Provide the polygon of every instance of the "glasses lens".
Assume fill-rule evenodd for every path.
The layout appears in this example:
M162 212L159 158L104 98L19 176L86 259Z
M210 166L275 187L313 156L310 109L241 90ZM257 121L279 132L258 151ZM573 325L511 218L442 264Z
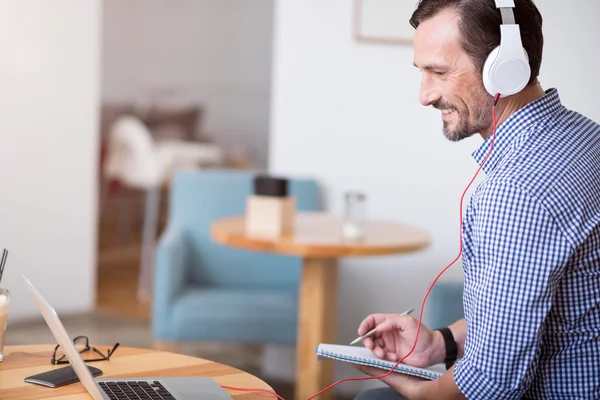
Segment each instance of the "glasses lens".
M82 352L86 350L87 348L87 339L83 337L79 337L74 340L74 344L78 352Z
M63 352L61 347L59 346L57 350L56 349L55 358L57 361L60 360L63 356L64 358L64 352Z

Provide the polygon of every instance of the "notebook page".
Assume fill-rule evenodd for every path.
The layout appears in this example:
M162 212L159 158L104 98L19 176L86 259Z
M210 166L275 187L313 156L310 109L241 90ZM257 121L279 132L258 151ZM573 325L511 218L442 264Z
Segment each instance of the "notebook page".
M327 358L347 362L371 366L389 370L393 368L396 363L378 358L367 348L359 346L354 346L330 344L320 344L317 349L317 356L320 358ZM406 365L401 363L396 367L395 371L427 379L435 379L442 375L445 371L444 365L438 365L427 368L419 368Z

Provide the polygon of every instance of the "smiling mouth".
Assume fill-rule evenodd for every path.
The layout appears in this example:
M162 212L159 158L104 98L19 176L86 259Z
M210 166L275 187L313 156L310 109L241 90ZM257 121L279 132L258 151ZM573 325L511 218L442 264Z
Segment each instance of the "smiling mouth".
M452 113L456 111L452 109L443 109L441 110L442 114L447 115L451 114Z

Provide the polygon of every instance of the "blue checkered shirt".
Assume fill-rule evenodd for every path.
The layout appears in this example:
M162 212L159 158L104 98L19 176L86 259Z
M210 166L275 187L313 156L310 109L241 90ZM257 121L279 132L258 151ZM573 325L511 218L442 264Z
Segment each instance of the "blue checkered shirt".
M551 89L541 98L520 109L499 126L491 156L483 167L487 178L475 189L465 212L463 234L464 306L467 329L464 357L455 364L454 378L461 392L469 399L600 399L600 126L589 119L562 106L557 89ZM473 155L478 163L482 162L491 145L491 135Z

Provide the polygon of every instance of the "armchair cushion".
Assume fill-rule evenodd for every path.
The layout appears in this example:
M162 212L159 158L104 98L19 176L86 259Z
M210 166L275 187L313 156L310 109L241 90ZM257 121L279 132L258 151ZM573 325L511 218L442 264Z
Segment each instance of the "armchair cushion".
M291 291L277 290L235 289L191 286L182 292L174 302L170 320L172 332L176 332L176 340L192 340L202 337L205 341L258 343L290 344L290 338L295 337L297 324L296 320L297 300L297 293Z

